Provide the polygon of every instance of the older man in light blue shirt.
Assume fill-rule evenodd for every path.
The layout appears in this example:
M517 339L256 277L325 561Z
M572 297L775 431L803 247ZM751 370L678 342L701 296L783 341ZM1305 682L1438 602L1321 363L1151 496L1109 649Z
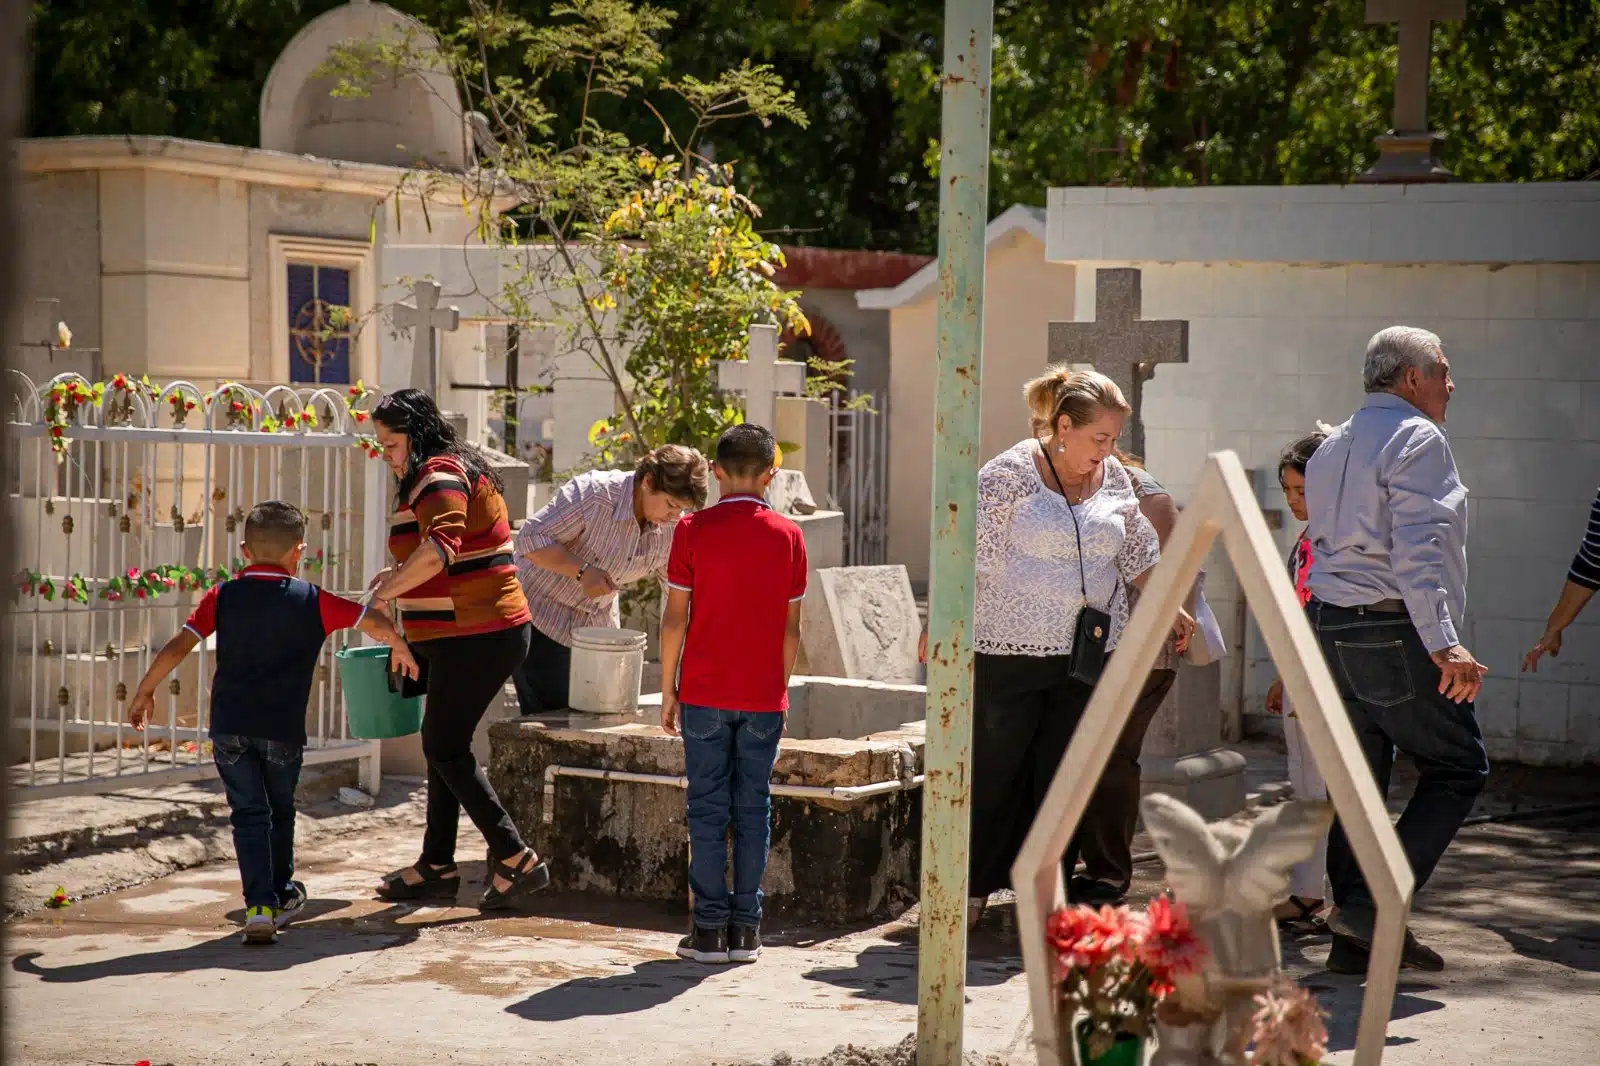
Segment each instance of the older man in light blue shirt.
M1368 344L1363 377L1368 397L1363 407L1332 433L1308 463L1305 488L1312 564L1308 613L1380 791L1387 793L1396 748L1414 757L1421 779L1396 829L1420 890L1474 804L1487 778L1488 762L1472 705L1486 672L1460 641L1466 600L1466 491L1442 426L1454 382L1438 336L1414 327L1391 327L1376 334ZM1335 935L1328 969L1348 973L1365 972L1374 916L1372 898L1341 828L1335 825L1329 840L1328 869L1336 909L1328 921ZM1438 971L1444 961L1408 932L1403 964Z

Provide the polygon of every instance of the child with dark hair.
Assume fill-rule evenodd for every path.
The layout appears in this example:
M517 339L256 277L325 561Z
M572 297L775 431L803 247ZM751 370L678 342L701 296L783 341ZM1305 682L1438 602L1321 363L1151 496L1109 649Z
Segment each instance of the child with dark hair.
M295 577L304 547L305 518L298 508L280 501L257 503L246 519L241 551L248 564L237 577L207 591L184 626L157 654L130 703L130 721L142 731L155 715L155 687L201 642L216 633L215 672L211 690L210 733L216 766L226 790L246 907L243 940L249 944L269 944L307 901L303 883L293 880L294 799L306 740L306 710L317 660L327 634L352 627L390 646L391 667L415 678L419 669L404 641L386 617Z
M787 690L799 645L801 603L806 592L807 562L804 540L796 523L774 512L762 495L776 473L776 442L770 430L742 423L722 434L713 469L721 490L717 505L681 519L674 537L667 569L668 598L660 636L663 671L662 728L671 735L684 737L694 925L677 947L678 956L706 963L753 962L760 954L761 887L770 842L770 779L788 707ZM727 831L733 825L733 887L727 885Z
M1323 836L1312 856L1292 867L1289 897L1273 912L1286 932L1321 931L1326 923L1318 916L1325 904L1324 882L1326 875L1327 836ZM1326 800L1327 791L1286 695L1280 678L1272 683L1265 699L1270 714L1282 715L1291 786L1297 799ZM1319 422L1319 429L1292 442L1281 455L1277 474L1290 511L1297 521L1306 522L1308 518L1305 496L1305 475L1308 463L1329 434ZM1288 559L1290 574L1302 607L1311 599L1307 584L1312 564L1311 545L1303 529Z

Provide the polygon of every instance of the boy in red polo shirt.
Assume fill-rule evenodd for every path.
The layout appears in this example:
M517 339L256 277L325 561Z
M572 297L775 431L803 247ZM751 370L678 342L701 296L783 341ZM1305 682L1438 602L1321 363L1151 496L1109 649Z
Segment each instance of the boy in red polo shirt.
M667 568L668 598L660 636L663 669L662 726L667 733L684 737L694 927L677 948L678 956L705 963L752 962L760 955L761 884L769 849L770 779L788 707L787 688L799 646L801 605L807 582L806 550L798 525L773 511L762 496L776 472L776 441L768 429L748 423L729 428L718 442L714 467L721 494L717 505L679 521ZM726 884L727 830L733 824L733 890Z

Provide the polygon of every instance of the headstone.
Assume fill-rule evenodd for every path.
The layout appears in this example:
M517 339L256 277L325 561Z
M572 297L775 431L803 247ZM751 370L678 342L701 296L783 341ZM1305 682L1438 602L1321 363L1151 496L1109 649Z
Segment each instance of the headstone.
M914 684L919 682L918 644L921 626L907 570L903 565L825 568L814 571L802 615L802 644L810 674L892 683Z
M718 385L725 391L740 391L744 393L745 421L771 429L775 427L776 395L780 393L798 394L804 391L806 364L778 359L777 328L771 325L754 324L749 327L747 358L742 361L723 361L718 364Z
M1103 268L1096 271L1095 322L1050 322L1048 334L1048 361L1052 364L1091 364L1120 387L1133 409L1121 437L1122 445L1136 455L1144 455L1144 430L1142 422L1142 383L1154 376L1156 363L1188 362L1189 323L1181 320L1141 320L1141 271L1135 268Z
M399 303L394 307L393 320L396 327L413 329L413 361L410 379L411 387L419 389L434 397L438 397L439 371L437 343L434 330L455 331L460 325L460 316L457 306L439 306L441 288L436 282L420 280L414 284L413 304Z
M791 516L815 514L818 508L803 471L792 469L780 469L768 487L765 496L767 501L778 513Z
M1364 182L1437 182L1450 180L1452 176L1438 161L1438 147L1444 137L1427 130L1427 94L1431 60L1431 34L1433 22L1462 21L1466 13L1466 0L1367 0L1365 15L1367 24L1398 23L1397 67L1394 92L1393 130L1377 138L1380 155L1375 165L1357 179Z

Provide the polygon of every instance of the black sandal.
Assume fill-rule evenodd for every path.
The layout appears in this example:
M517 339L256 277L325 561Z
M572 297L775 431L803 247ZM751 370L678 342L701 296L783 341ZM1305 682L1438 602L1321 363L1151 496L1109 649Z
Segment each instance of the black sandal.
M539 891L550 885L549 867L535 855L533 865L513 867L506 862L493 863L486 874L486 887L479 903L479 910L496 910L508 908L515 898ZM494 887L494 881L497 874L509 882L507 889L502 892Z
M414 884L404 880L402 871L391 874L385 879L377 894L382 898L393 901L405 901L425 899L455 900L458 894L461 881L454 862L437 869L420 861L410 868L417 872L423 880Z
M1326 906L1326 902L1313 906L1301 897L1291 895L1287 901L1296 908L1299 913L1285 918L1279 918L1277 922L1280 932L1319 934L1327 930L1326 920L1319 914Z

